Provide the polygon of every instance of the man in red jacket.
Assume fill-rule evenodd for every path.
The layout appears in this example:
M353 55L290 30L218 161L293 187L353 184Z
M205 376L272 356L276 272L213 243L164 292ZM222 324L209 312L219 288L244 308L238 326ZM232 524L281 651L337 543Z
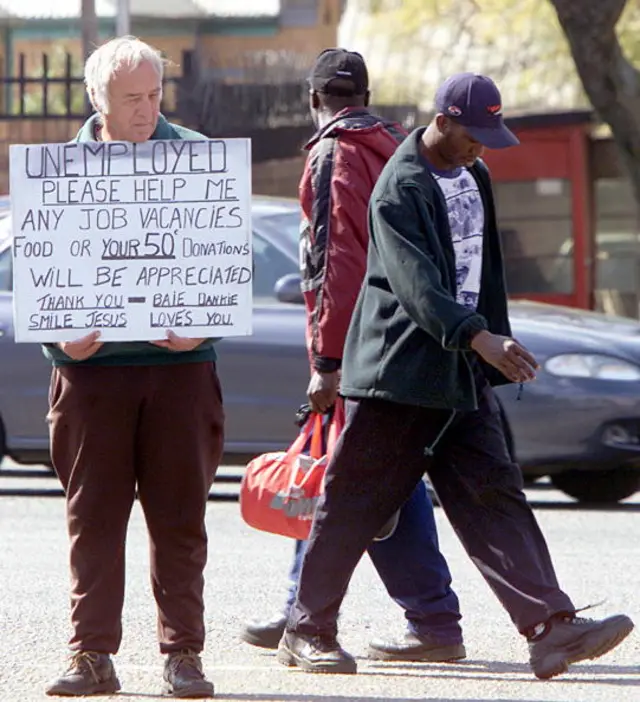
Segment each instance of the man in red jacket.
M310 151L300 185L300 198L303 215L301 242L302 287L307 311L307 340L312 372L307 394L313 410L324 413L331 408L337 399L343 347L352 313L366 270L368 243L367 214L369 197L382 168L407 134L399 125L387 123L367 110L369 99L367 68L361 55L341 49L328 49L320 54L309 78L311 112L318 131L305 147ZM452 589L449 568L439 549L433 506L422 481L393 521L367 551L390 596L404 609L409 629L401 640L375 640L370 643L369 656L384 660L444 661L464 658L458 599ZM290 577L291 585L285 609L268 621L251 623L243 632L245 642L275 649L283 633L289 609L294 601L306 542L298 542Z

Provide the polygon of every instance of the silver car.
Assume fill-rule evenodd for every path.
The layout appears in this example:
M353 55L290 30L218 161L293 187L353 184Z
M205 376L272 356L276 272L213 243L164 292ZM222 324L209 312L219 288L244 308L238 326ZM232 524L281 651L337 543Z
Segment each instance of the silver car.
M596 313L527 302L513 302L509 310L515 335L535 354L543 367L536 381L526 386L520 400L515 386L499 388L504 426L512 455L520 464L526 481L549 475L556 486L577 499L590 502L617 502L640 490L640 324L634 320L609 317ZM309 373L304 334L305 320L298 273L298 248L299 210L294 201L254 198L252 216L254 231L254 335L225 339L219 342L219 371L223 387L226 413L226 453L234 462L258 453L285 448L296 434L295 411L304 402ZM23 463L49 462L47 430L45 419L50 368L38 345L13 342L11 244L9 220L0 220L0 453Z

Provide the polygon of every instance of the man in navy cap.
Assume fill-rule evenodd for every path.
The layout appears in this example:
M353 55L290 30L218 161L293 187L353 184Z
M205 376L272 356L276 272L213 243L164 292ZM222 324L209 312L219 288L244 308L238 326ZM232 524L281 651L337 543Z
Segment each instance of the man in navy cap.
M278 653L279 662L311 672L356 673L356 662L337 642L337 618L352 572L377 531L406 500L426 471L461 542L521 634L528 640L533 673L544 680L564 672L571 663L601 656L621 642L634 627L624 614L597 621L576 617L576 607L559 586L544 538L523 492L521 472L508 453L493 385L533 381L538 365L534 357L511 336L499 235L489 172L480 159L484 147L499 149L519 144L503 122L500 92L490 78L465 72L449 78L436 93L436 115L428 127L414 130L389 159L373 190L369 208L369 243L367 269L346 339L342 363L341 393L347 398L347 424L327 470L323 503L319 505L301 572L298 591Z

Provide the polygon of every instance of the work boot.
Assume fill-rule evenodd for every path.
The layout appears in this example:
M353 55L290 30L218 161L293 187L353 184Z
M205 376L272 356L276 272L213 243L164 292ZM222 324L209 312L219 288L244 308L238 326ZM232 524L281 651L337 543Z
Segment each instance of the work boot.
M73 654L68 669L56 680L46 688L46 694L52 696L83 696L113 694L120 690L120 683L116 675L110 656L106 654L88 651L80 651Z
M278 613L268 620L255 620L246 625L241 635L241 639L248 644L259 647L269 649L277 649L280 641L284 633L287 621L287 617L282 613Z
M308 636L286 631L278 648L277 659L281 664L290 667L298 667L306 672L313 673L340 674L354 674L358 671L355 659L341 648L335 636L321 635Z
M429 635L423 636L408 632L400 640L389 640L375 639L369 643L368 657L373 659L387 661L443 662L447 662L466 658L466 651L462 642L456 643L439 641L433 636Z
M616 615L599 621L568 615L555 615L535 629L539 628L529 640L530 662L534 674L541 679L548 679L567 671L569 665L583 660L598 658L614 648L626 638L634 628L632 620L624 615Z
M200 657L197 653L189 650L184 650L180 652L170 653L167 657L164 669L164 693L177 698L212 698L214 694L214 685L205 678Z

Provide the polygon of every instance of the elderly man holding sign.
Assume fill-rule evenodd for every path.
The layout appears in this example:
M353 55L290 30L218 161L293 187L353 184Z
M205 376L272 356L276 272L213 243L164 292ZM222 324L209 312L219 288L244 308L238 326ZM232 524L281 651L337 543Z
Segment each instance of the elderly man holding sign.
M74 696L114 693L120 686L110 656L119 650L125 582L125 537L136 490L145 516L151 544L151 580L157 606L159 649L166 656L163 691L176 697L212 697L213 685L205 678L199 656L204 644L203 572L207 558L206 503L223 447L224 412L213 337L250 332L246 301L251 299L249 223L243 212L250 190L250 163L244 143L227 145L168 122L160 113L164 64L157 51L137 39L122 36L101 46L86 61L86 88L96 112L69 145L15 146L11 161L16 277L16 340L41 342L52 365L49 420L52 462L66 492L71 572L71 667L48 687L47 694ZM234 148L242 154L236 179L231 177ZM193 241L198 241L199 258L193 254ZM214 311L224 297L226 309Z

